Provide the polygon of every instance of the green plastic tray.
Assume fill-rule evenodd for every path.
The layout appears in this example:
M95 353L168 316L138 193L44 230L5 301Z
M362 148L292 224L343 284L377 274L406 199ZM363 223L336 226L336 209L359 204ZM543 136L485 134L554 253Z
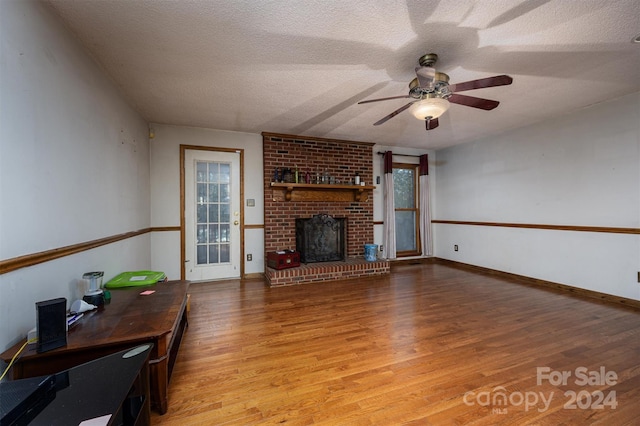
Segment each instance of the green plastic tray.
M106 283L104 287L113 289L114 288L145 286L151 285L166 279L164 272L152 271L131 271L129 272L124 272L118 275Z

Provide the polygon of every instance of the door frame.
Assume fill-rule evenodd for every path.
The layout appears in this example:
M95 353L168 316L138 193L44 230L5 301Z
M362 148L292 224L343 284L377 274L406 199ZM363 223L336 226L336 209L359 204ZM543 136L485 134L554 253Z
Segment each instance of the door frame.
M422 255L420 228L419 222L420 208L420 192L419 169L419 164L394 162L392 164L392 169L412 169L414 173L414 192L413 196L414 202L414 209L397 209L394 204L394 211L402 210L415 212L414 232L415 244L416 250L398 251L396 253L396 258L418 256Z
M185 265L186 257L186 235L185 210L186 206L185 193L185 184L186 180L185 171L185 155L187 150L223 152L230 152L239 154L240 191L239 195L240 199L240 221L239 225L240 229L240 277L245 278L244 243L244 149L215 147L192 145L185 145L181 144L180 147L180 261L181 265L180 268L181 280L186 280L186 269Z

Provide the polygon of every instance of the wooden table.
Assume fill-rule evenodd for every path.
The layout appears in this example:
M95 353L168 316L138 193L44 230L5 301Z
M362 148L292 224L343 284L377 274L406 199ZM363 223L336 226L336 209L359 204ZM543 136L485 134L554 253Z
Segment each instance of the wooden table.
M66 346L43 353L37 354L35 344L28 346L12 368L13 379L17 379L50 374L65 370L95 359L148 342L155 344L149 358L151 406L163 415L168 409L168 384L177 353L184 331L188 324L187 311L187 299L188 281L168 281L150 286L111 290L111 302L102 309L86 313L82 319L69 330ZM24 340L0 355L1 359L8 363L24 342ZM155 291L149 295L140 295L145 290Z

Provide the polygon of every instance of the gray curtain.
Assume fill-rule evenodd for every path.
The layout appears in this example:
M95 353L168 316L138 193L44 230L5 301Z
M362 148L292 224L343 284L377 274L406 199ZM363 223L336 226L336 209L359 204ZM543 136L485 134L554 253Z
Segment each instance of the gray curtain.
M387 259L395 259L396 257L395 213L394 194L393 169L393 155L391 151L387 151L384 155L384 205L383 218L384 222L383 231L383 257Z
M430 192L429 185L428 162L428 154L420 155L419 182L420 223L420 231L422 252L423 256L433 256L433 249L431 223Z

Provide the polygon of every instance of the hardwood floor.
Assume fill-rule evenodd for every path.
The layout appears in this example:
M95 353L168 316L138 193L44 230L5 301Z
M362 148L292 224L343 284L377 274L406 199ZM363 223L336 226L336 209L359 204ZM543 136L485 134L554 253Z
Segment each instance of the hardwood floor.
M153 413L152 424L170 425L273 424L433 425L450 424L628 425L640 423L640 312L631 308L606 304L566 293L522 285L496 277L439 264L394 266L390 276L268 289L262 280L234 281L192 284L190 321L169 386L169 411L162 416ZM558 377L569 374L564 383Z

